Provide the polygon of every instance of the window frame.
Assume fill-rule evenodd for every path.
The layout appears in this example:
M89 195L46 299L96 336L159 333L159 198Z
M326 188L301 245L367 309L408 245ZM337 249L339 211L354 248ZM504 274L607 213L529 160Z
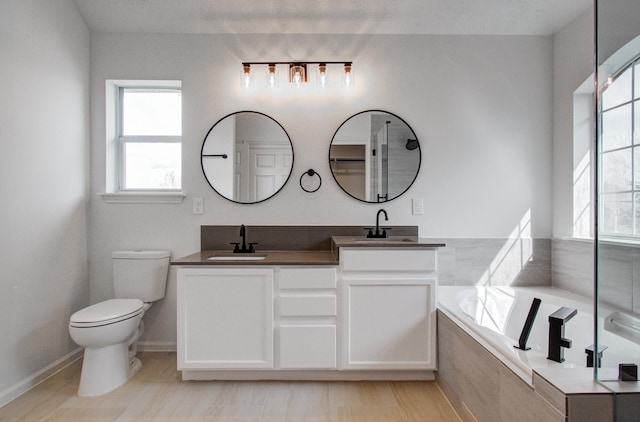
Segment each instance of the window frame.
M123 124L124 120L123 105L125 91L136 92L176 92L183 93L181 88L160 87L148 86L118 86L117 117L116 121L117 145L118 183L118 192L177 192L182 190L182 182L178 188L126 188L126 157L125 148L127 143L177 143L182 144L182 136L142 135L123 135ZM182 173L182 166L180 170Z
M124 155L123 150L124 143L120 140L122 120L121 88L151 90L178 90L183 95L182 80L121 80L105 79L105 170L104 191L97 193L106 203L153 204L181 204L186 196L183 190L183 182L180 188L170 189L131 189L121 190L124 180L123 176L124 164L123 159ZM182 136L176 138L180 139L182 157ZM184 172L181 165L181 174Z
M640 69L640 54L631 60L610 76L609 80L600 93L601 98L616 79L626 73L630 71L630 99L604 108L603 101L599 101L598 110L599 127L598 140L598 166L600 170L598 180L599 226L600 238L617 243L640 242L640 224L638 224L636 215L640 212L640 207L637 202L636 198L640 198L640 179L636 180L636 154L640 154L640 143L635 141L636 130L640 132L640 127L636 126L635 118L636 108L640 108L640 96L636 96L636 87L640 82L640 71L636 72L636 68ZM605 217L605 197L613 197L617 195L630 195L631 201L631 234L619 234L603 231L605 226L603 221ZM604 159L606 154L612 154L625 151L630 159L630 173L631 177L629 189L618 189L604 192ZM604 119L606 113L621 109L630 105L630 143L627 145L604 149L605 131Z

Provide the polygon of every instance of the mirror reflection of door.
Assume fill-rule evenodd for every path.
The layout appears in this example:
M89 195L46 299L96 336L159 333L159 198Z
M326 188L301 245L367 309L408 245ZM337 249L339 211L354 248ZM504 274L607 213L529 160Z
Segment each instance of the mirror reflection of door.
M285 145L280 146L275 142L270 144L262 145L251 144L247 145L245 155L246 168L244 180L243 181L247 184L238 190L240 202L258 202L273 195L286 181L291 171L292 159L292 154L291 149ZM242 180L242 173L240 173L237 178Z
M284 185L290 176L293 163L293 148L287 133L275 120L261 113L255 112L238 112L225 117L216 123L206 136L202 149L202 166L205 177L213 189L225 198L238 203L254 203L263 201L275 195Z
M329 153L331 171L336 181L343 190L351 196L361 201L374 203L389 201L399 196L409 188L417 176L421 160L420 148L416 135L406 122L394 114L376 110L356 114L345 121L338 129L333 138Z

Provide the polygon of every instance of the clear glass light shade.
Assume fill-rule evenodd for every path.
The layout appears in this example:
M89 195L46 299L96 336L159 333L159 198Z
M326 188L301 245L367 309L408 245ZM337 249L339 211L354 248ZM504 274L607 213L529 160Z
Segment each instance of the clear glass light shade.
M246 89L250 89L254 87L254 79L249 65L243 65L243 67L241 77L241 82L242 86Z
M321 63L318 65L316 77L317 85L320 88L327 88L329 85L329 77L327 65L323 63Z
M344 73L342 79L342 85L346 88L350 88L354 86L354 81L355 83L353 71L351 64L345 64L344 67Z
M291 64L289 71L289 80L292 84L298 88L302 88L303 84L307 82L307 71L306 73L307 68L306 64Z
M267 67L267 71L266 76L267 86L270 88L277 88L279 83L279 77L277 67L275 64L269 64Z

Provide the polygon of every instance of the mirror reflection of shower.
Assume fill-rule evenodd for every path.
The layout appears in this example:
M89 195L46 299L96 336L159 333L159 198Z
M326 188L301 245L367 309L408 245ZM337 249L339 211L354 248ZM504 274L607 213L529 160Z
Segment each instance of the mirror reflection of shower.
M382 127L373 135L371 142L372 147L371 151L372 155L370 162L371 170L370 174L372 179L370 185L372 190L370 194L370 198L375 198L377 202L385 202L389 200L388 183L388 141L390 121L386 121Z
M360 112L346 120L338 129L333 138L329 153L331 170L336 181L344 191L354 198L365 202L376 203L390 201L403 194L411 185L417 176L421 161L420 145L416 135L403 119L391 113L378 110Z

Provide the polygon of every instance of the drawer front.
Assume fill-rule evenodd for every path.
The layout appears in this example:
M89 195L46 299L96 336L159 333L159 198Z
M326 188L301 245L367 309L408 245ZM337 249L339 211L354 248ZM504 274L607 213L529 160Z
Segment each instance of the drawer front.
M336 268L282 268L279 275L279 288L284 289L336 289Z
M340 255L340 259L343 271L436 271L436 250L410 249L388 249L368 248L367 250L361 249L349 249L341 250Z
M336 295L315 295L313 296L282 296L278 297L278 305L279 315L287 317L292 316L334 316L337 314Z
M336 325L282 325L279 330L279 362L281 368L300 369L336 369Z

